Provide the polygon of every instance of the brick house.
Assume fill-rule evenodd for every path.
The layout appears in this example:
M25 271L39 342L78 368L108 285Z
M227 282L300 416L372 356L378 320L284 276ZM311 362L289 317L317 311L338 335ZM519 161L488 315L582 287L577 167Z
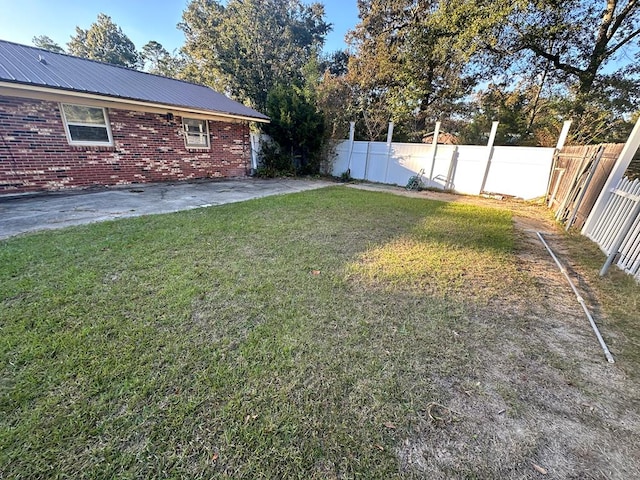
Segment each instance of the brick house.
M70 188L206 178L240 177L247 175L250 164L249 122L268 122L268 117L204 86L0 40L0 194L66 189Z

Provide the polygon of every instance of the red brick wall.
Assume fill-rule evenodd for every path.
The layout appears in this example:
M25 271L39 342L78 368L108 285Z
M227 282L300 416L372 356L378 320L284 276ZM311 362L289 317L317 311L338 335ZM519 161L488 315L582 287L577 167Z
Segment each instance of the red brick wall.
M64 189L78 187L181 180L204 178L245 176L248 172L250 153L248 124L209 121L210 150L186 149L182 135L182 119L177 115L170 121L163 115L108 108L108 112L114 143L112 147L69 146L57 102L5 97L0 97L0 194Z

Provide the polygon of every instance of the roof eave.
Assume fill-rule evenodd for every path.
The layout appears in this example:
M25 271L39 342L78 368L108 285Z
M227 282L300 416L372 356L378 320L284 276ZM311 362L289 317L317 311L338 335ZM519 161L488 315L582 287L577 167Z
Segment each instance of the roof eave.
M249 121L263 123L270 123L269 117L256 117L212 110L200 109L186 106L152 102L136 99L94 93L65 88L59 88L12 81L0 80L0 94L4 88L17 90L20 92L33 92L46 94L59 95L101 101L106 101L123 105L132 106L138 106L150 108L195 114L207 116L227 118L233 120Z

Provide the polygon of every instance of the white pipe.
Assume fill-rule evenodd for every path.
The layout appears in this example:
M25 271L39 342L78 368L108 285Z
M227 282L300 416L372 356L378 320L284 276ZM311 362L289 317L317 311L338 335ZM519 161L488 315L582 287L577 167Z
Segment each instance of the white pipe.
M609 363L614 363L615 361L602 337L596 324L588 309L584 300L576 288L568 274L567 270L562 265L547 243L544 239L540 232L535 232L565 277L572 289L578 301L582 307L593 329L600 344Z

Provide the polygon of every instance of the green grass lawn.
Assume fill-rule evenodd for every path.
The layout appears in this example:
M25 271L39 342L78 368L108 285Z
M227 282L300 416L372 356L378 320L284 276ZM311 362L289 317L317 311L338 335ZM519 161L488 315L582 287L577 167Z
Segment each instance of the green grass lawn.
M30 235L0 242L0 478L388 478L418 474L403 465L398 453L404 442L422 428L434 405L447 406L452 379L473 391L484 364L478 346L497 342L499 320L488 315L508 296L530 297L533 281L519 269L514 254L514 232L509 212L335 187L315 191L179 213L129 219ZM494 472L492 465L468 464L463 459L448 472L454 477L476 478L472 472ZM434 421L457 422L456 413L439 407Z

